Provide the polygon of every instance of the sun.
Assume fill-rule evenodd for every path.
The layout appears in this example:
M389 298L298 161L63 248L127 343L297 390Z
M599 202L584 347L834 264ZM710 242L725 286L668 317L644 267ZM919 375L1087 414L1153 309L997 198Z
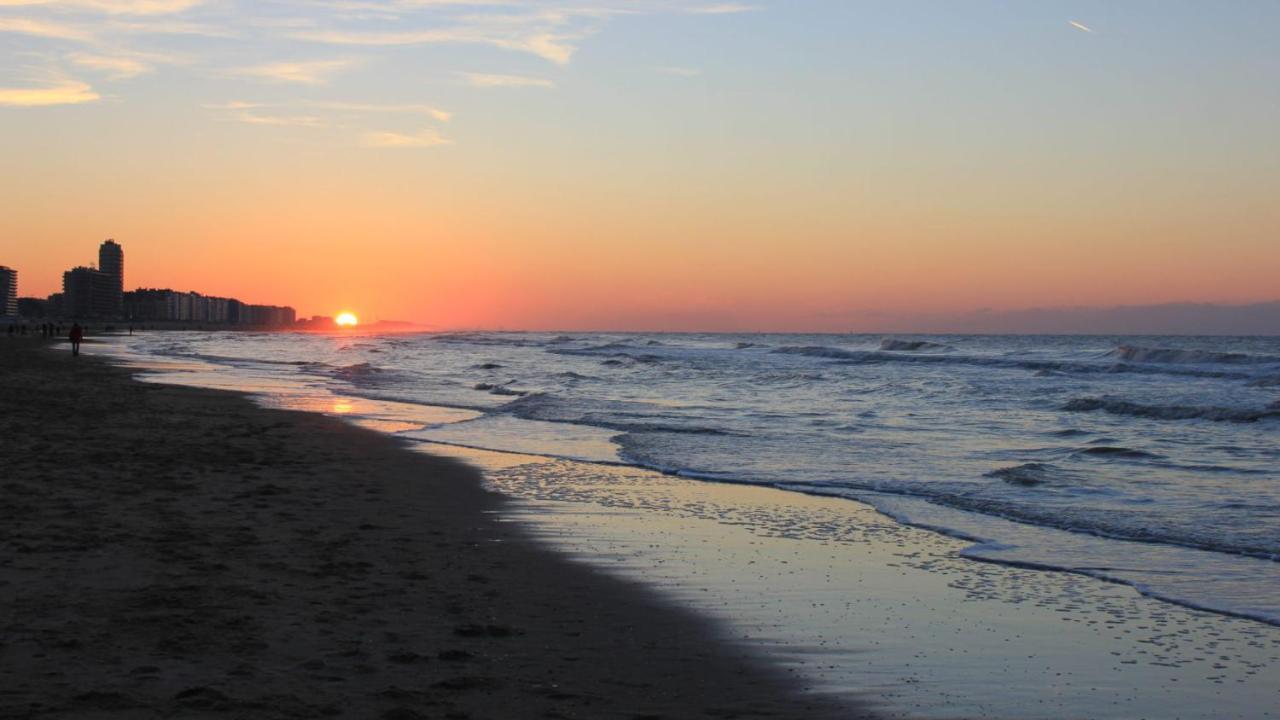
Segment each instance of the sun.
M355 327L359 322L357 317L354 313L348 312L342 312L335 317L335 324L341 327Z

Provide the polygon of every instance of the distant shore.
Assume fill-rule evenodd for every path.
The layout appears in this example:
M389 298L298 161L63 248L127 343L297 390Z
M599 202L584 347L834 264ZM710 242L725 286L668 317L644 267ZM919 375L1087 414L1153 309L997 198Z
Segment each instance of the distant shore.
M521 718L868 717L864 711L808 694L701 618L668 605L642 588L597 573L546 550L498 513L505 501L482 488L476 472L460 463L404 450L393 439L318 415L261 409L238 394L147 384L92 356L73 358L34 338L0 339L4 481L0 502L0 597L6 610L0 624L0 717L172 717L224 712L254 718Z

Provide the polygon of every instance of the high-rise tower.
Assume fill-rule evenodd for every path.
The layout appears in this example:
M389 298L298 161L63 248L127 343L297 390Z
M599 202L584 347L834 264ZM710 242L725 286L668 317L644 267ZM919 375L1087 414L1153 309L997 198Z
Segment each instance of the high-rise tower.
M109 314L115 316L123 316L124 260L122 247L111 238L100 244L98 270L109 277L107 291L109 296L108 300Z
M0 316L12 316L17 314L17 271L4 266L0 266Z

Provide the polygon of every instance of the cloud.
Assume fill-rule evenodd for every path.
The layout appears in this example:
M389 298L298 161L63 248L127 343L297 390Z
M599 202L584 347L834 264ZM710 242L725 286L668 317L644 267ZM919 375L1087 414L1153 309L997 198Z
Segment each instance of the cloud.
M366 147L379 148L417 148L432 147L452 144L452 141L440 136L438 132L428 128L413 134L404 134L393 132L372 132L364 134L361 138L361 144Z
M139 56L121 55L101 55L85 53L76 53L69 56L70 61L75 64L88 69L105 73L110 79L117 80L132 78L153 71L154 67Z
M190 35L217 38L230 38L237 37L237 33L231 29L186 21L148 18L148 19L126 21L114 20L109 22L104 25L111 30L123 33L143 35Z
M658 72L669 75L681 77L695 77L701 75L702 71L700 69L680 67L670 66L665 66L656 68Z
M322 85L327 83L330 76L348 69L360 63L352 59L334 59L332 60L321 60L271 63L234 69L231 73L268 81L312 85Z
M339 102L306 102L306 106L322 109L360 113L395 113L424 115L441 122L448 122L452 117L454 113L424 104L382 104Z
M759 9L758 7L739 3L720 3L709 5L692 7L687 9L686 12L693 14L715 15L732 14L755 11Z
M8 106L29 107L90 103L99 100L100 96L88 84L72 80L66 80L54 85L36 88L0 88L0 105Z
M486 88L505 87L532 87L551 88L555 87L555 83L548 79L537 77L514 75L474 73L465 72L460 74L470 86Z
M522 13L476 13L454 16L444 25L417 29L358 30L334 29L302 30L289 35L291 39L338 45L374 46L396 46L438 44L462 44L481 45L530 54L561 65L568 64L576 50L575 42L591 35L601 19L625 11L599 7L567 9L544 9ZM396 22L398 29L408 22Z
M325 125L323 119L315 116L290 116L264 115L247 112L238 113L235 119L243 123L261 125L299 127L321 127Z
M0 0L0 7L31 6L40 6L60 10L81 10L116 15L156 15L180 13L202 4L205 0Z
M215 110L232 110L249 109L262 107L262 104L243 101L230 101L223 103L218 103L204 104L202 107Z
M244 110L270 108L300 107L346 113L367 114L404 114L425 116L441 122L449 122L454 113L426 104L386 104L332 101L301 101L293 103L265 103L235 100L222 103L212 103L203 105L206 109L217 110Z
M531 35L515 35L507 37L491 34L472 28L456 28L415 31L367 32L330 31L308 31L293 33L290 37L297 40L340 45L371 46L390 46L432 44L483 44L504 49L529 53L558 64L567 65L576 49L568 43L569 37L550 33L542 33Z
M1087 33L1093 33L1094 31L1090 28L1079 22L1073 20L1069 21L1069 25Z
M6 33L23 34L54 39L82 41L89 41L93 39L93 34L84 29L59 23L25 18L0 18L0 33Z

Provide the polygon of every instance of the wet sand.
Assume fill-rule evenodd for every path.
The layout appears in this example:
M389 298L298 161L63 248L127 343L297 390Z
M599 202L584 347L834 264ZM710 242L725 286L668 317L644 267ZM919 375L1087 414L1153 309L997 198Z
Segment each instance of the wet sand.
M1266 720L1280 707L1280 626L1186 608L1141 595L1134 588L1075 573L1030 569L968 559L963 553L972 543L901 524L859 502L755 486L691 480L636 468L423 443L425 452L462 458L483 471L488 484L514 500L504 512L531 527L538 538L606 572L633 579L733 628L734 637L763 649L778 664L818 689L870 700L882 718L1041 720L1154 718Z
M482 488L477 472L457 461L410 452L392 438L317 414L261 409L239 394L131 381L126 372L93 357L50 351L37 339L0 340L0 436L3 440L0 520L0 717L102 718L221 717L284 718L840 718L867 717L865 710L810 692L709 620L666 603L640 585L605 575L548 550L520 526L502 519L503 498Z

